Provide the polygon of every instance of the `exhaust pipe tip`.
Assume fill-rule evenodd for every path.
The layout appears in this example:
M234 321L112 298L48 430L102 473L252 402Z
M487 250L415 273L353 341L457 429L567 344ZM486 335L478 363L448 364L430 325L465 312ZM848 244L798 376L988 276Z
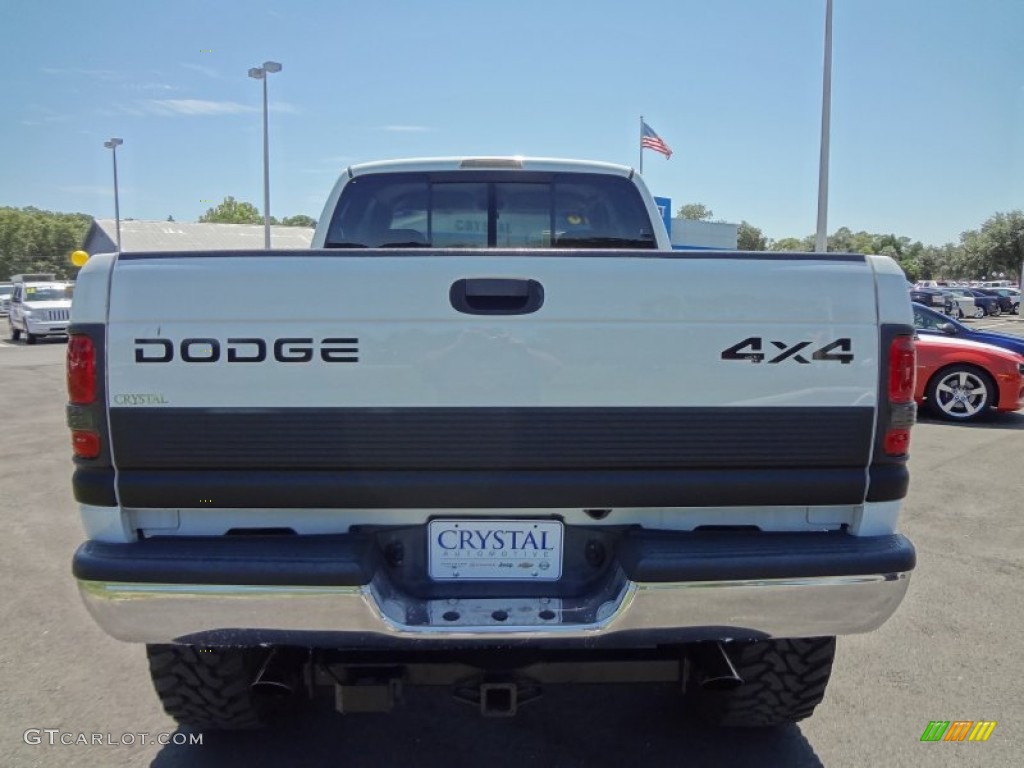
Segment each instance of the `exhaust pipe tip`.
M702 677L697 681L703 690L712 691L727 691L734 690L744 684L741 678L729 676L721 676L717 677Z
M293 660L288 658L288 654L280 654L277 648L273 648L268 654L254 680L250 685L250 690L256 693L283 698L295 694L297 679L297 670Z
M724 692L734 690L744 684L725 648L719 641L712 643L700 643L691 650L690 658L696 669L696 682L703 690Z
M294 692L294 687L284 681L270 680L265 679L255 681L250 685L250 689L257 693L283 697L292 695Z

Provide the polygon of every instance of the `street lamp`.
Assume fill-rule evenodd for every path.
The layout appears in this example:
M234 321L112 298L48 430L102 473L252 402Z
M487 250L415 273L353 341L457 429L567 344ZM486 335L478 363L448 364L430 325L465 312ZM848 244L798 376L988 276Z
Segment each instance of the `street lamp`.
M119 202L117 173L116 148L124 143L121 138L112 138L104 143L104 147L112 150L115 206L116 236L118 253L121 251L121 236L119 210Z
M826 7L825 44L823 74L823 87L819 176L819 187L815 252L827 252L827 224L830 118L832 54L832 0L827 0Z
M270 229L269 173L268 117L267 86L267 75L281 71L282 64L271 61L265 61L262 67L252 68L248 70L249 77L263 81L263 156L264 178L264 214L265 248L269 250L271 246Z

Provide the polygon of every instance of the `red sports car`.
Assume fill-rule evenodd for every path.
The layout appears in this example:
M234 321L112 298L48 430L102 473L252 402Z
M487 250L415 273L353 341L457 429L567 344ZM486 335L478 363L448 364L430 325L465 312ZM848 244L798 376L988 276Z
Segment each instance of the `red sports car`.
M941 417L956 421L967 421L985 413L990 407L1002 411L1014 411L1024 407L1024 356L990 345L951 337L922 335L916 338L917 368L915 399L918 403L926 403L932 412Z

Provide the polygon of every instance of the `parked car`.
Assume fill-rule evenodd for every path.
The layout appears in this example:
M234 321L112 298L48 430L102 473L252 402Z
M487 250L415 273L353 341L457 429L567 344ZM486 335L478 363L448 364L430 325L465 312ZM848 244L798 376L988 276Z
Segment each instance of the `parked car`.
M951 299L951 295L942 289L929 287L918 287L910 290L910 297L911 301L917 303L944 311L950 311L953 307L953 303Z
M978 290L969 288L947 288L948 292L955 295L973 298L975 307L974 314L974 318L981 318L990 315L995 317L1000 315L1002 310L999 305L999 301L997 297L988 296L979 292Z
M951 306L944 309L944 314L951 318L962 319L966 317L979 317L979 310L972 296L963 296L950 294Z
M15 341L24 333L26 344L35 344L40 337L51 335L66 335L70 317L74 284L55 280L52 274L13 275L13 290L8 319L10 338Z
M945 336L919 335L915 344L917 353L917 376L915 388L915 401L926 406L939 417L953 421L964 422L977 418L992 408L1002 411L1014 411L1024 407L1024 356L989 344Z
M1011 307L1008 311L1012 314L1019 314L1021 298L1021 291L1017 289L1008 287L994 287L989 290L1000 296L1009 299Z
M997 300L1001 312L1009 313L1013 313L1014 309L1014 300L1008 295L1004 295L995 289L982 287L982 288L973 289L978 293L995 298Z
M1000 347L1019 354L1024 355L1024 337L993 331L975 329L958 322L934 310L919 304L913 304L914 325L919 334L951 337L989 344Z

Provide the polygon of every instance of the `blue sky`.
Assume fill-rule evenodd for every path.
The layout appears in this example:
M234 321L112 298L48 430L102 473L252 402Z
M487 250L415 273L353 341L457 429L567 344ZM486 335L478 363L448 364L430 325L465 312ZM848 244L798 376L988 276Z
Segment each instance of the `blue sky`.
M585 3L554 0L309 0L173 0L53 0L38 3L6 1L0 7L0 63L5 74L4 118L0 123L0 203L113 217L111 159L103 140L122 136L118 157L122 217L192 220L228 194L262 207L261 89L246 71L268 59L284 63L270 79L271 213L318 215L339 170L351 163L409 156L504 154L586 158L637 165L641 113L675 152L670 160L646 151L643 175L654 193L680 203L702 201L722 220L753 222L772 238L809 235L815 229L825 0L589 0ZM1014 0L835 0L831 174L829 226L901 234L933 244L948 242L994 213L1024 207L1024 1Z

